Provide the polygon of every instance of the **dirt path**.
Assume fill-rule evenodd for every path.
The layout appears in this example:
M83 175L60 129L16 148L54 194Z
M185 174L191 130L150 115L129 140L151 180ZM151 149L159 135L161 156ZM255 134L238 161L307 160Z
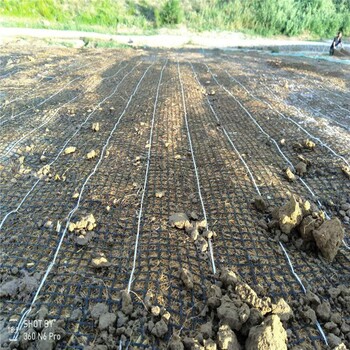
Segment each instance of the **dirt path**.
M291 270L291 264L309 292L313 292L320 305L329 304L329 316L317 310L317 319L333 349L338 340L348 346L350 341L349 297L350 261L346 245L350 245L350 181L342 169L350 160L349 130L350 126L350 71L346 65L335 66L330 62L297 57L274 57L265 53L192 49L170 50L117 50L35 49L9 46L2 51L0 70L0 106L1 238L2 252L1 285L7 288L1 295L2 310L1 331L5 336L9 325L14 327L34 299L32 315L42 306L49 308L47 318L60 320L63 331L60 341L55 340L50 348L94 346L98 343L112 349L124 338L135 347L157 346L165 347L174 331L194 336L200 324L216 318L210 313L199 315L208 294L208 281L212 280L212 257L218 270L230 267L263 297L285 298L295 315L286 323L289 349L326 348L320 328L307 318L309 307L304 301L303 289ZM341 219L345 233L344 241L331 265L325 261L314 244L304 244L296 231L289 235L267 228L272 209L285 203L292 194L307 199L329 215ZM99 302L106 303L110 312L120 320L125 316L121 311L121 291L127 288L133 267L132 299L141 310L147 295L153 295L153 303L167 309L171 315L168 331L164 337L151 336L147 317L130 316L126 325L107 330L94 321L91 311ZM218 234L213 240L213 256L199 250L189 234L169 226L168 217L177 212L185 212L203 218L206 211L209 228ZM286 167L295 167L302 159L307 163L307 172L293 183L284 176ZM188 291L183 286L178 273L184 267L193 275L194 288ZM260 213L252 203L259 192L267 204L266 213ZM78 221L92 213L95 221L78 229ZM302 147L308 138L316 143L312 150ZM23 332L19 348L28 349L31 341L25 342ZM96 267L96 258L106 264L101 268ZM281 248L281 241L289 255L290 263ZM329 292L344 286L344 292L334 293ZM238 340L243 344L247 336L242 333Z

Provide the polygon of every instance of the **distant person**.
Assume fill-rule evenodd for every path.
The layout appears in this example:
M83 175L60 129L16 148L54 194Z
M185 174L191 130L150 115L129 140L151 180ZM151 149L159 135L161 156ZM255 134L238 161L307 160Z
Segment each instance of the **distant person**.
M336 38L335 36L334 38L330 48L330 54L331 56L334 55L334 51L337 46L340 45L338 46L342 47L342 32L339 31L337 34Z

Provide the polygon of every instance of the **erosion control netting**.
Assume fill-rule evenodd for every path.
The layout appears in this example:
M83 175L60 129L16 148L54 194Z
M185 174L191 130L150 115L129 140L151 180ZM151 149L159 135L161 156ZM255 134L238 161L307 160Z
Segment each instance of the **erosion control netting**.
M57 65L51 69L59 84L45 84L32 96L29 85L21 87L19 97L11 87L11 76L7 76L5 92L23 100L20 106L0 100L4 124L1 130L1 264L2 339L19 338L19 348L29 348L32 341L39 343L46 328L31 327L30 320L57 320L58 327L50 329L57 337L50 340L51 348L82 348L104 343L109 349L127 346L164 348L176 333L194 336L201 325L215 316L202 311L208 298L208 285L216 281L212 269L231 268L261 296L270 297L275 301L281 297L292 307L295 316L286 323L289 348L326 348L323 330L332 346L339 339L346 344L349 340L349 312L345 288L350 288L349 232L346 223L344 242L331 265L321 258L316 250L299 246L294 238L275 235L261 228L261 221L266 222L271 217L256 210L251 201L260 193L270 209L283 205L293 193L320 206L330 217L337 216L346 221L340 210L349 202L349 181L341 169L342 157L348 161L347 132L334 127L333 140L316 125L302 124L309 132L324 141L334 152L318 144L313 151L303 153L312 165L301 181L289 182L284 175L284 167L300 161L293 143L302 143L307 137L304 131L285 117L301 121L281 100L274 100L262 83L273 88L273 84L260 75L266 64L266 57L255 54L253 68L244 59L248 54L221 55L217 53L119 51L68 53L59 59L72 63L62 74L56 74ZM201 220L206 212L208 228L218 234L212 241L212 251L200 252L188 233L169 226L169 216L177 212L196 213ZM336 327L325 326L332 316L319 317L318 325L303 317L306 311L303 288L330 306L330 313L341 318ZM165 334L160 336L150 333L150 312L143 312L148 300L170 312L170 319ZM317 92L341 105L341 101L334 98L336 84L343 84L348 74L344 72ZM104 326L94 315L98 302L110 318L113 329ZM180 278L180 269L187 269L193 276L194 288L186 289ZM128 290L134 304L133 314L129 317L122 292ZM348 123L346 105L336 110L337 119ZM42 66L24 64L20 73L30 69L39 74ZM287 75L288 70L273 73L276 80ZM328 291L345 286L336 296ZM276 92L283 101L288 90ZM30 325L18 334L18 325ZM80 228L78 223L83 217L89 217ZM25 335L34 333L34 339L25 339ZM292 267L299 277L302 285L292 272ZM285 147L277 147L284 138ZM317 79L316 70L309 74ZM256 99L246 91L253 90ZM9 51L5 57L17 54ZM77 82L62 88L77 78ZM270 102L271 109L263 101Z

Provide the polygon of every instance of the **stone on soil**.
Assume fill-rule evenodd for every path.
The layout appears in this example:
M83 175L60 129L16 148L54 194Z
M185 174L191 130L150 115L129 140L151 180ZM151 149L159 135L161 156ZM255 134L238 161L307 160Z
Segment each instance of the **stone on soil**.
M280 298L275 305L273 305L272 313L278 315L281 321L287 321L293 316L293 312L291 308L283 298Z
M322 321L326 322L330 320L331 314L331 308L329 303L325 301L326 302L323 302L319 305L317 306L316 313L319 319Z
M262 324L251 328L246 343L246 350L264 350L268 349L279 350L287 350L287 334L278 316L276 315L268 316Z
M92 123L92 131L96 131L95 132L99 131L100 127L100 126L99 122L95 122L97 123Z
M113 325L116 320L117 316L113 313L103 313L99 318L99 322L98 326L100 331L104 330Z
M252 307L259 309L264 316L267 313L271 312L272 308L270 307L272 306L271 301L269 298L263 299L259 298L255 291L247 284L245 283L240 282L236 285L235 290L236 294L240 297L242 301L243 301Z
M350 178L350 167L348 166L342 166L342 170L345 175L349 178Z
M290 201L280 208L279 213L279 222L280 228L284 233L289 234L294 227L295 227L301 222L302 218L302 211L299 204L294 197L293 195L289 200Z
M162 319L156 323L151 331L151 333L155 336L159 338L163 337L167 332L168 331L168 327L164 320Z
M175 227L182 230L189 221L189 220L188 216L184 213L175 213L169 217L169 222L172 227Z
M87 159L92 159L96 157L97 155L96 151L95 150L91 150L88 154L87 152Z
M317 229L313 231L313 234L316 244L322 255L328 262L332 262L336 255L344 237L344 230L339 219L334 217L332 220L326 221Z
M151 314L156 317L157 316L159 316L161 311L160 307L158 306L152 306L151 309Z
M316 144L312 141L307 139L308 140L305 140L303 144L304 148L312 150L315 148Z
M226 295L221 299L221 305L217 309L217 315L221 322L229 325L232 330L239 331L244 323L249 317L250 310L248 306L244 303L241 307L237 307L235 303Z
M122 291L121 297L122 299L122 311L125 315L129 315L132 313L133 309L133 305L131 297L129 293L126 292L128 291Z
M184 350L184 346L179 336L175 334L172 338L169 344L169 349L172 350Z
M74 153L76 151L76 147L70 146L72 147L68 147L64 150L64 154L68 155L69 154Z
M320 225L319 224L316 219L314 219L311 215L304 217L304 218L298 227L298 230L302 239L307 242L310 241L312 241L314 239L313 234L314 229L318 227Z
M296 172L299 176L303 176L307 171L307 165L303 162L299 162L295 167Z
M254 204L257 210L261 212L265 212L267 208L266 202L264 200L262 196L257 196L254 200Z
M106 257L101 255L102 256L97 257L92 259L92 265L94 268L98 268L109 267L111 264L107 259Z
M102 314L104 314L108 312L108 305L104 303L99 303L95 305L94 305L92 309L91 310L91 317L96 320L99 319Z
M238 342L236 334L232 331L228 325L222 325L219 329L217 335L217 343L220 350L240 350L241 348L240 344Z
M294 174L290 168L288 167L285 171L285 177L290 181L295 181L296 179L296 178Z
M206 239L201 236L199 236L196 241L197 246L200 252L205 253L208 249L208 243Z
M186 289L193 289L193 278L192 273L188 270L184 268L183 267L180 271L180 278Z

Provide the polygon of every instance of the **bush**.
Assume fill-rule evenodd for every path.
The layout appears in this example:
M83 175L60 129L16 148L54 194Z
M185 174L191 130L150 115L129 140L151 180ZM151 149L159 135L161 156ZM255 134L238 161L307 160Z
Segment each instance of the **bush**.
M182 9L179 0L167 0L167 1L163 6L159 13L155 13L156 21L158 15L158 22L163 25L175 25L181 23L183 15L182 13Z

